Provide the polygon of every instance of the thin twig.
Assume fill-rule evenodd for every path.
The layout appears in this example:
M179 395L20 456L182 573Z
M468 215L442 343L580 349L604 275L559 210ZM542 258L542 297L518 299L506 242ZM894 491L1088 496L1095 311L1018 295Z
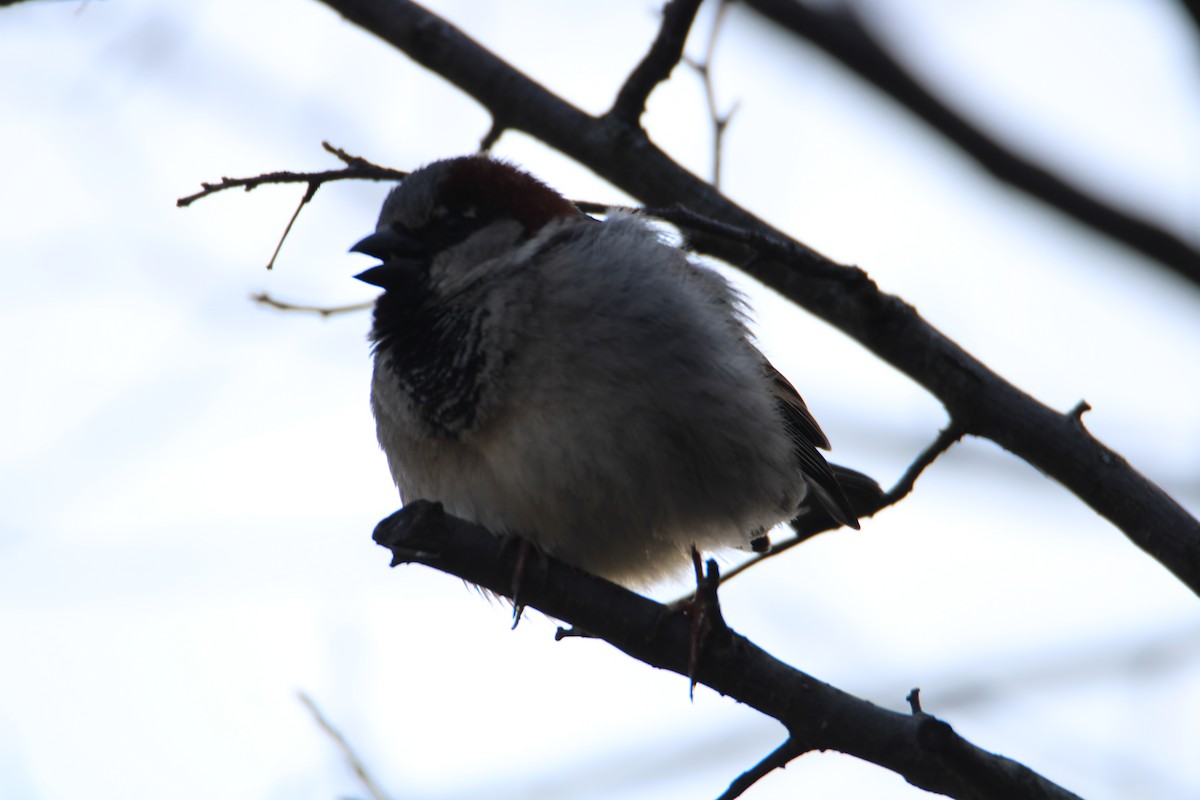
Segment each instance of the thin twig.
M299 699L306 707L319 727L332 739L342 754L347 764L352 770L364 788L374 800L389 800L388 795L383 791L372 777L366 767L340 732L326 719L312 699L305 692L301 691L297 693Z
M275 299L265 292L252 294L250 299L257 303L282 311L289 312L314 313L326 318L345 313L350 313L368 310L374 307L375 301L371 301L343 306L337 306L331 307L301 304L296 304Z
M241 188L250 191L263 185L292 183L321 184L328 182L342 180L364 180L383 181L402 180L408 173L379 167L369 168L352 167L342 169L317 172L303 172L279 171L246 178L234 178L222 177L218 183L201 182L201 191L178 199L175 204L179 207L186 207L198 200L228 189Z
M791 761L812 749L803 745L793 737L789 737L783 744L750 769L734 780L725 792L717 800L733 800L743 794L755 783L775 770L785 768Z
M266 266L266 270L273 270L274 265L282 247L302 209L312 200L321 184L317 182L310 182L305 193L292 216L286 226L279 240L273 253Z
M386 170L387 169L379 166L360 156L357 156L347 153L344 149L334 146L327 141L322 141L322 148L327 152L335 156L349 167ZM402 176L407 173L401 173Z
M911 492L919 476L941 455L964 436L965 432L953 419L939 434L937 438L915 459L895 485L885 496L885 506L897 503Z
M339 180L403 180L409 173L376 165L361 157L352 155L326 141L322 143L323 149L345 163L346 168L313 173L302 173L287 171L268 173L248 178L233 178L223 177L219 183L202 183L200 192L176 200L177 207L185 207L202 198L228 189L239 188L249 191L263 185L297 183L305 183L307 188L295 211L289 220L266 266L267 270L272 270L282 247L301 211L314 197L317 191L324 183ZM327 312L315 307L291 307L274 303L263 294L259 301L287 310L304 310L317 311L327 316ZM331 313L339 313L341 309L334 309Z
M359 157L349 155L325 142L322 147L347 164L346 168L316 172L279 171L246 178L234 178L222 177L218 183L201 182L201 191L176 200L177 207L186 207L200 199L225 190L239 188L249 191L263 185L294 183L305 183L311 186L333 181L347 180L398 181L408 176L407 172L379 166Z
M686 59L686 63L700 75L705 90L706 102L713 132L712 175L711 179L713 186L719 189L721 185L723 147L724 137L727 127L738 107L737 102L724 114L718 113L712 74L712 65L717 39L732 0L720 0L711 26L708 40L702 60Z

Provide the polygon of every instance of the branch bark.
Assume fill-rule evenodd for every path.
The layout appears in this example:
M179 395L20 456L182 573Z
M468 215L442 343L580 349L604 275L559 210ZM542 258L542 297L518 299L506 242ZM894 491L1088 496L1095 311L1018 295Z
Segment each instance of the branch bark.
M322 0L331 8L394 46L476 99L506 126L522 130L571 157L682 226L695 248L743 266L746 272L849 335L939 398L950 413L952 423L966 434L987 437L1060 482L1200 595L1200 524L1162 490L1090 434L1077 417L1052 410L997 375L924 320L910 304L883 292L861 269L837 264L766 224L675 163L649 140L642 128L610 112L597 118L577 109L498 58L449 23L409 0Z
M893 770L917 787L964 800L1065 800L1078 797L1018 763L978 748L957 735L947 723L925 713L900 714L853 696L785 664L730 629L718 627L705 639L698 663L691 664L691 626L683 614L549 557L536 568L522 570L520 602L606 641L636 659L695 680L779 720L789 732L785 746L733 784L726 797L734 797L756 779L805 752L830 749L852 755ZM417 500L378 524L373 538L393 553L392 565L418 563L439 569L511 599L513 578L520 558L519 550L480 526L446 515L439 504Z

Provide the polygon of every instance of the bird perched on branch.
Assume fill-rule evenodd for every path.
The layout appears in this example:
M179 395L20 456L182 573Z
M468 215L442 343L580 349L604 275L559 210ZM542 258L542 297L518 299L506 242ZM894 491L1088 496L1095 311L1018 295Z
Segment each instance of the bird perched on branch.
M817 451L829 444L798 393L751 343L742 299L720 274L695 263L636 213L613 212L600 222L530 175L501 160L471 155L434 162L412 173L386 197L376 231L352 248L382 262L355 277L385 290L376 303L373 322L374 366L371 395L378 436L403 499L436 499L450 512L502 534L524 537L548 554L629 587L647 586L689 568L693 546L701 551L764 544L766 531L803 513L825 513L836 523L857 528L856 512L837 476L878 489L870 479L840 467L837 475Z

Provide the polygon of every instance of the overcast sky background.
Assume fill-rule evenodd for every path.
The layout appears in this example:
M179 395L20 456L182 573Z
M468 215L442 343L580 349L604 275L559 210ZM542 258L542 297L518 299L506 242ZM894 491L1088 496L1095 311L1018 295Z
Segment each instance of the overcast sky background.
M506 609L442 574L414 566L391 571L370 530L398 504L368 413L367 314L321 319L254 306L252 292L323 306L368 300L374 290L350 278L367 262L345 250L373 227L383 185L327 185L300 217L271 274L262 269L303 190L292 186L225 193L180 211L173 201L222 176L336 167L321 140L400 169L475 149L490 122L474 102L316 2L92 2L27 2L0 11L0 343L0 796L7 798L327 798L366 795L295 695L309 693L395 798L710 798L783 740L778 724L701 688L690 702L685 679L637 664L598 641L553 642L554 623L532 614L512 633ZM926 707L980 747L1015 758L1088 799L1200 797L1200 612L1195 595L1062 488L987 442L969 441L934 465L907 501L853 532L822 537L732 582L722 595L727 621L776 656L836 686L895 710L917 685ZM722 33L714 65L718 103L739 106L726 141L726 190L735 200L834 258L858 264L985 363L1054 408L1089 401L1088 428L1195 512L1200 506L1200 294L1191 286L1005 189L826 59L735 7ZM942 94L997 134L1111 201L1200 241L1200 35L1169 0L957 2L877 0L860 4L885 39ZM840 334L748 281L762 347L799 388L834 444L833 458L891 484L947 420L937 401ZM542 83L589 111L602 112L657 30L656 2L448 1L429 4ZM887 771L836 754L808 755L758 784L749 797L908 798L927 796ZM646 122L656 143L702 175L712 150L701 84L686 69L653 96ZM535 141L507 133L497 148L571 197L622 203L629 198ZM706 5L688 51L699 56L714 7Z

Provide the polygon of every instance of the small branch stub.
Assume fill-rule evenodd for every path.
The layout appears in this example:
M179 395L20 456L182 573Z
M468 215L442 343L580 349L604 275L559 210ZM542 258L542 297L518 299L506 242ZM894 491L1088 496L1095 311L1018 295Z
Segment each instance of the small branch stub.
M631 125L638 125L650 94L658 84L666 80L682 58L685 43L702 0L672 0L663 8L663 21L656 39L644 58L630 75L620 90L609 114Z

